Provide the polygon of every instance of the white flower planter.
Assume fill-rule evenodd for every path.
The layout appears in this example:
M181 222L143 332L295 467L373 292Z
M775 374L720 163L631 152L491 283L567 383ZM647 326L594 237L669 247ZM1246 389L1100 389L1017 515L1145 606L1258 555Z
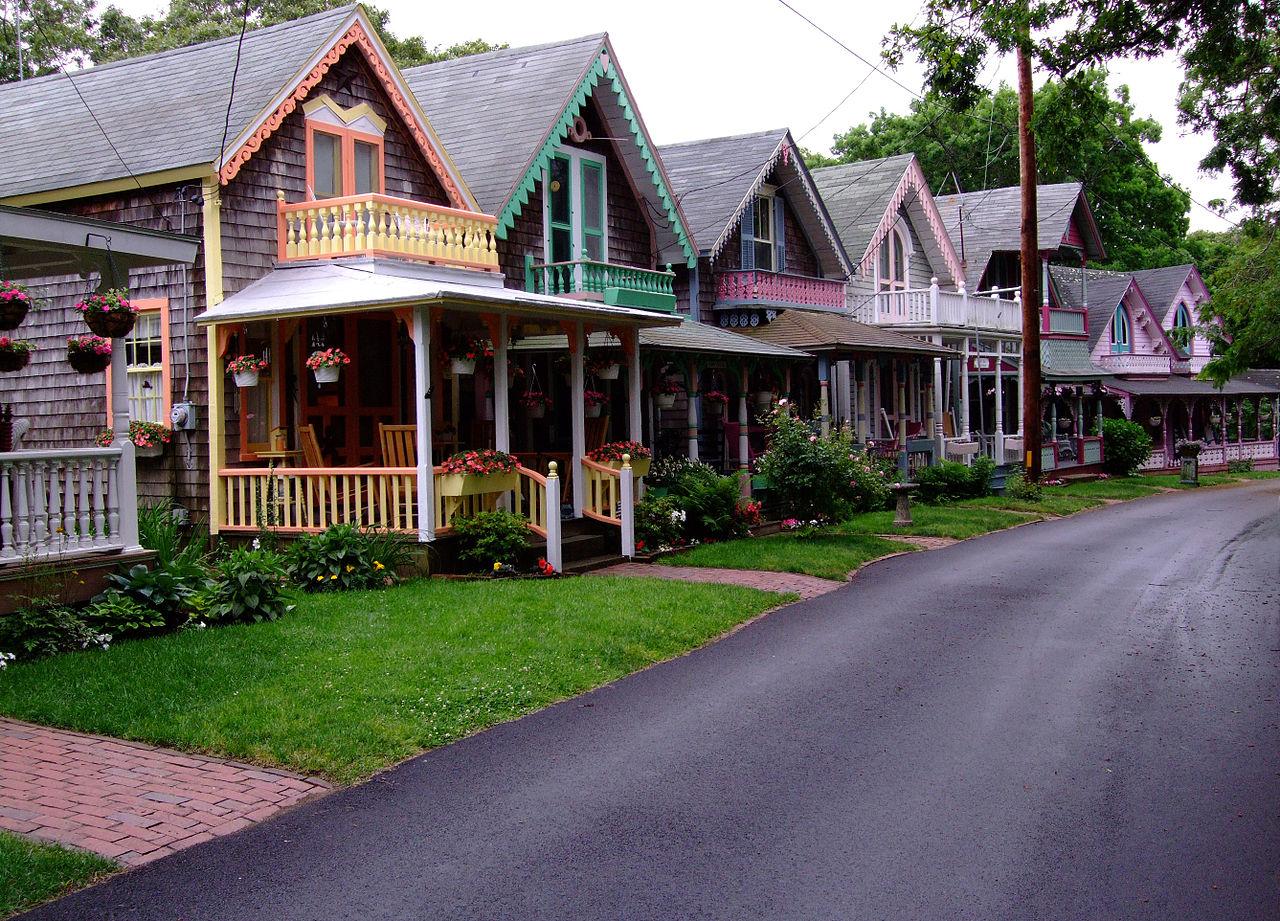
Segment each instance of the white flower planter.
M457 375L471 375L475 373L476 359L452 359L450 363L452 374Z
M774 401L776 395L772 392L768 392L763 391L754 393L754 401L757 407L769 407Z
M618 380L621 366L617 362L600 368L596 373L596 377L601 380Z
M259 371L255 370L239 371L233 373L235 385L240 388L249 388L256 387L259 382Z
M603 407L602 404L594 404L585 406L585 418L597 418L601 416Z
M339 365L321 367L314 369L313 373L315 380L318 384L333 383L339 380L341 369Z
M135 446L135 458L156 458L161 456L163 452L163 445L158 445L149 447L141 447Z
M532 419L541 419L545 417L546 409L546 404L539 404L526 407L528 417Z
M657 404L660 409L671 409L675 406L676 400L676 393L659 393L656 397Z

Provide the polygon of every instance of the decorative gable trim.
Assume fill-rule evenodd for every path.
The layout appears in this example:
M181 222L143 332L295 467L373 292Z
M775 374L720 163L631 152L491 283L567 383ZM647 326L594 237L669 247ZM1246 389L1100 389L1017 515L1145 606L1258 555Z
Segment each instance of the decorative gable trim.
M546 138L506 201L499 215L496 233L499 239L504 239L513 226L517 216L526 205L548 166L555 151L567 138L575 120L579 118L587 101L602 81L613 90L651 181L658 194L664 212L691 267L696 265L697 253L675 201L671 194L653 148L630 101L620 74L615 67L607 50L602 49L572 93Z
M361 119L367 119L374 127L377 133L385 132L388 123L378 115L368 103L363 103L345 110L327 94L323 94L303 104L304 115L311 117L324 112L331 113L341 125L351 126Z
M888 234L897 224L901 209L911 195L916 195L920 200L930 232L941 251L954 284L961 287L964 283L965 274L918 161L913 156L883 213L880 221L857 265L858 272L865 276L874 270L874 258L878 248Z
M352 45L359 49L386 93L393 109L400 115L412 138L441 183L453 207L474 211L478 208L453 166L441 152L443 148L425 118L404 88L394 65L388 63L380 43L364 26L363 17L357 16L357 20L338 38L309 70L285 87L286 96L272 111L256 120L248 135L220 164L219 179L224 186L237 176L240 169L278 129L285 119L302 104L331 68Z
M1136 299L1143 314L1147 317L1147 321L1142 321L1135 317L1130 318L1141 324L1144 330L1156 343L1155 354L1165 356L1176 356L1180 353L1169 334L1164 328L1162 319L1148 300L1137 279L1130 276L1129 284L1119 302L1124 303L1131 293L1136 294ZM1162 344L1165 351L1159 349Z

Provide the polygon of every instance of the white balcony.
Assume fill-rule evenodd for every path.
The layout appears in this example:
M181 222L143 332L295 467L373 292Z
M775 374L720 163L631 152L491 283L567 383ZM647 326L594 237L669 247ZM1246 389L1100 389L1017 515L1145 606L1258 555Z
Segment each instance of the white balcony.
M1166 375L1171 372L1171 358L1166 355L1144 355L1121 353L1108 353L1100 356L1097 362L1103 369L1116 374L1157 374Z
M963 290L953 292L941 290L935 277L930 287L879 292L855 311L855 318L863 322L879 325L975 329L1009 333L1021 333L1021 301L1017 294L1011 299L996 295L970 294Z

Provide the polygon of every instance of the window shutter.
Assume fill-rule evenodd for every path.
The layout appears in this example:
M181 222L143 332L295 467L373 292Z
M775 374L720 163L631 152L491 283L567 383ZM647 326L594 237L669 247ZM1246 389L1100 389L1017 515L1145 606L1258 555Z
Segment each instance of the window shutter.
M785 207L783 197L779 194L774 196L773 203L773 211L775 250L775 271L780 273L786 271L785 256Z
M756 200L753 196L747 203L740 222L741 250L741 269L746 270L751 270L755 268L754 235L754 224Z

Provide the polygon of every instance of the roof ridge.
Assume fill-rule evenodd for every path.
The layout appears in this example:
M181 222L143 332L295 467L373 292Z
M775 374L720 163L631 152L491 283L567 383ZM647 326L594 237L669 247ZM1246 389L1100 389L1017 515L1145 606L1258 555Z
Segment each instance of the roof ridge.
M576 37L517 47L501 48L460 57L440 60L405 68L401 72L407 77L428 72L430 69L494 59L504 56L510 56L552 48L564 47L591 41L602 42L608 37L607 31L581 35Z
M790 133L789 127L778 128L732 135L728 135L684 141L658 145L660 151L678 147L683 147L711 143L719 141L742 140L752 138L778 136Z
M935 201L950 200L972 196L987 195L998 192L1020 190L1020 185L1010 185L987 189L979 189L943 195L934 195ZM1037 183L1037 190L1044 189L1053 189L1067 187L1076 187L1083 190L1083 182L1073 180L1055 183Z
M844 170L857 167L864 167L870 164L886 164L891 161L903 158L914 158L918 155L913 152L907 152L850 162L842 162L814 168L810 171L815 175L820 172L829 172L837 170Z
M239 34L232 35L165 50L89 66L73 71L61 71L0 85L0 93L9 90L46 83L59 78L73 79L140 63L192 53L222 44L233 44L239 42ZM323 18L342 19L360 5L353 3L283 22L246 31L245 38L260 36L266 33L280 31Z

